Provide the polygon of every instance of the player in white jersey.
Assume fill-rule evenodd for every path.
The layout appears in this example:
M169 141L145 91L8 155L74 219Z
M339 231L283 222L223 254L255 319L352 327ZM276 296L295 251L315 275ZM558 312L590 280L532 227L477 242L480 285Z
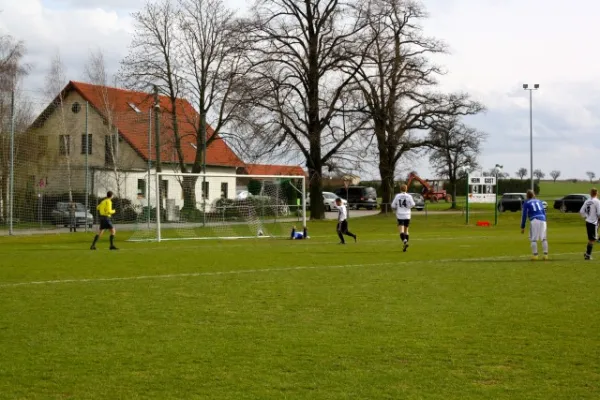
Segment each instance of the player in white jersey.
M400 233L400 237L403 243L403 251L406 252L409 245L409 228L411 216L411 210L415 205L413 197L407 193L407 185L403 184L400 189L402 191L396 195L392 203L392 209L396 210L396 215L398 227Z
M600 218L600 201L597 197L598 193L597 189L593 188L590 192L591 198L585 202L580 210L581 216L585 219L588 242L586 252L584 255L584 260L592 260L591 256L594 243L597 239L598 226L598 222Z
M345 244L344 235L354 238L355 243L357 240L357 236L348 230L348 220L347 209L340 198L337 198L335 201L338 212L337 233L340 240L340 244Z

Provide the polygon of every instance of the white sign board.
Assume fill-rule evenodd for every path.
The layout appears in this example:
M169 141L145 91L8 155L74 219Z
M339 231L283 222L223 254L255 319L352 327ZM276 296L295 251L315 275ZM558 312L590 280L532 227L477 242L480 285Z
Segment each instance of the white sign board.
M496 195L495 191L496 183L496 177L469 176L469 202L474 203L496 203Z
M490 185L495 186L496 184L496 178L494 177L471 176L469 176L469 177L469 185Z

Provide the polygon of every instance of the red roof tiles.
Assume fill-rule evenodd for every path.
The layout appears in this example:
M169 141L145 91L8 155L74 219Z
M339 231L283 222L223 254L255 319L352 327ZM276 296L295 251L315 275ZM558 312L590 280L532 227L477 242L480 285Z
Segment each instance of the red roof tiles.
M246 164L245 169L248 175L278 175L301 176L306 176L305 171L299 166L273 165L251 164Z
M146 93L71 81L64 90L64 97L68 91L74 90L82 96L105 120L112 119L111 123L117 128L121 136L145 161L155 159L154 150L154 117L152 121L152 144L149 149L148 143L149 127L149 112L154 105L153 95ZM186 164L193 164L197 151L197 143L195 125L199 115L190 103L184 99L178 99L176 103L180 138L183 157ZM172 121L171 104L169 98L165 96L159 96L159 102L161 109L161 162L178 162ZM220 166L237 167L245 165L227 144L224 140L218 137L207 146L207 166ZM209 138L215 134L209 125L207 132Z

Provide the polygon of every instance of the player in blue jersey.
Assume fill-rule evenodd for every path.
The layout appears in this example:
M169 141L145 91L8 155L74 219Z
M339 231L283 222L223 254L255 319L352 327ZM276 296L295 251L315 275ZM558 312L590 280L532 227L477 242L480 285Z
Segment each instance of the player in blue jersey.
M524 203L522 208L521 233L524 233L527 220L528 218L530 222L530 227L529 238L531 243L531 247L533 255L532 260L538 260L538 241L542 241L543 259L548 260L547 224L546 219L546 213L543 204L540 200L536 199L533 191L529 190L526 195L527 199Z

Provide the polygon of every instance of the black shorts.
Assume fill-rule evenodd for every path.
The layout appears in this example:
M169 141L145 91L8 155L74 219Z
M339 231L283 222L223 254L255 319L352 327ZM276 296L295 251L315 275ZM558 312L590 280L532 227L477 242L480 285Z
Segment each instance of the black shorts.
M337 226L337 230L341 232L345 232L348 231L348 222L347 220L343 220L345 221L338 222Z
M586 223L586 228L588 239L589 241L593 241L597 240L597 236L598 226L594 224L587 222Z
M410 223L410 219L397 219L398 226L403 226L407 228L409 227Z
M100 230L110 230L114 228L112 221L109 217L101 216L100 219Z

